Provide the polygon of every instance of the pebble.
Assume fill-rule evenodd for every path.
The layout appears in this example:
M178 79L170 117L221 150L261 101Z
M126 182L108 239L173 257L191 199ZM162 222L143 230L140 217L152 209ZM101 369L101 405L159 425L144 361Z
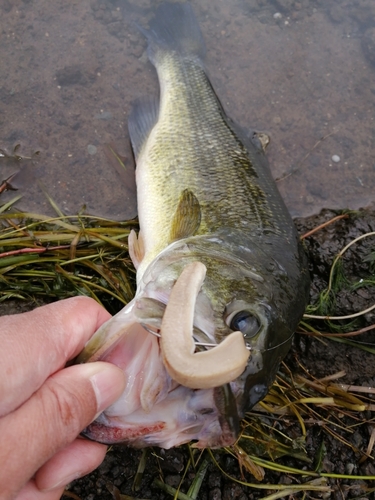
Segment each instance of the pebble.
M222 498L221 492L220 488L215 488L211 490L210 489L209 496L209 500L221 500Z
M178 487L181 482L181 476L179 475L167 475L165 478L165 480L166 484L175 488L179 488Z
M87 147L87 150L90 155L95 155L97 152L97 147L91 144L90 143Z
M347 475L351 475L353 472L355 468L355 465L351 463L347 463L345 466L345 472Z
M340 156L336 155L333 155L331 159L332 159L333 162L338 163L340 160L341 159Z
M282 14L279 12L277 12L273 14L273 18L276 19L280 19L282 18Z
M111 120L112 118L112 113L107 111L103 111L95 115L96 120L97 119L104 120Z

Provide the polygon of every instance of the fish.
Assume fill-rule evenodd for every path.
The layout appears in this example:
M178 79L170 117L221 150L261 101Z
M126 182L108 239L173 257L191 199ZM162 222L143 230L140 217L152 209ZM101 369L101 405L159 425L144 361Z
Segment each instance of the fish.
M148 28L140 27L148 43L148 56L158 75L160 96L137 99L129 116L128 128L136 163L136 174L139 232L131 231L128 242L129 252L136 269L137 288L134 298L115 316L99 328L78 357L79 363L101 360L113 363L123 370L127 379L126 389L118 400L96 418L82 433L90 439L108 444L121 443L135 447L159 446L166 449L192 441L197 448L230 446L239 436L243 416L266 395L275 378L280 362L289 350L295 330L304 312L309 292L309 276L306 255L292 220L273 179L258 134L250 134L228 117L207 76L203 36L190 3L163 3L157 8Z

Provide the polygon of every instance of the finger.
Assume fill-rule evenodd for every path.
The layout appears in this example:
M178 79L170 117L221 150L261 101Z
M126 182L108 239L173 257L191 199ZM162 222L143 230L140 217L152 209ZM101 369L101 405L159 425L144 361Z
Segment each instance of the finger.
M35 477L35 482L39 490L46 491L64 487L72 481L89 473L98 467L104 459L107 450L107 446L99 443L88 441L85 439L77 439L59 452L40 468Z
M109 319L110 315L98 304L92 299L85 297L76 297L44 306L23 314L2 317L0 331L0 416L12 411L33 394L43 383L49 375L62 368L68 360L77 355L84 346L87 341L102 323Z
M13 498L13 494L21 488L51 457L74 441L81 430L85 427L94 419L96 415L118 398L125 388L125 378L123 372L114 365L102 362L72 366L62 370L51 376L35 394L19 408L13 412L0 419L0 434L1 438L0 457L0 482L4 498Z
M15 498L15 500L60 500L60 499L64 492L64 487L51 491L41 492L36 485L34 480L30 480L22 489Z

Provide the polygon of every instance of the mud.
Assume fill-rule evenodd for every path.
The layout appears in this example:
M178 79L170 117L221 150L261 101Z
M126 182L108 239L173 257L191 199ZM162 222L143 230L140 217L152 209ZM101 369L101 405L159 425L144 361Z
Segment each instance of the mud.
M308 216L325 207L358 209L372 201L375 187L374 140L374 106L375 84L374 44L375 10L373 0L269 0L194 0L193 6L200 23L207 46L207 69L215 89L231 117L243 126L269 133L272 138L268 153L275 178L280 178L279 187L293 216ZM135 22L146 25L157 2L128 0L104 0L56 2L45 0L4 0L0 5L0 148L10 149L20 141L24 156L37 149L42 151L34 173L63 211L73 214L85 207L88 212L120 219L133 217L135 210L135 191L132 182L133 162L127 134L127 118L133 101L140 96L157 93L158 85L154 68L147 62L145 41L135 26ZM24 197L17 204L24 210L46 212L51 210L36 180L25 185L17 192ZM125 159L125 170L106 154L105 145L111 143ZM6 179L16 169L0 159L0 179ZM7 193L9 200L16 193Z

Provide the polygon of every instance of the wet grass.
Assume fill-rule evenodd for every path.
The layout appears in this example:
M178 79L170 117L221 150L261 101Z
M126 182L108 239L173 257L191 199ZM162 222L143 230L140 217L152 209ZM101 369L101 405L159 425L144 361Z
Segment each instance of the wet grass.
M137 227L136 221L117 222L102 218L80 214L76 216L66 216L59 214L55 217L48 217L40 214L22 213L12 209L9 202L7 207L0 207L0 302L12 298L36 300L40 297L48 299L61 299L76 295L84 295L92 297L113 313L132 299L135 291L135 272L128 255L127 240L130 230Z

